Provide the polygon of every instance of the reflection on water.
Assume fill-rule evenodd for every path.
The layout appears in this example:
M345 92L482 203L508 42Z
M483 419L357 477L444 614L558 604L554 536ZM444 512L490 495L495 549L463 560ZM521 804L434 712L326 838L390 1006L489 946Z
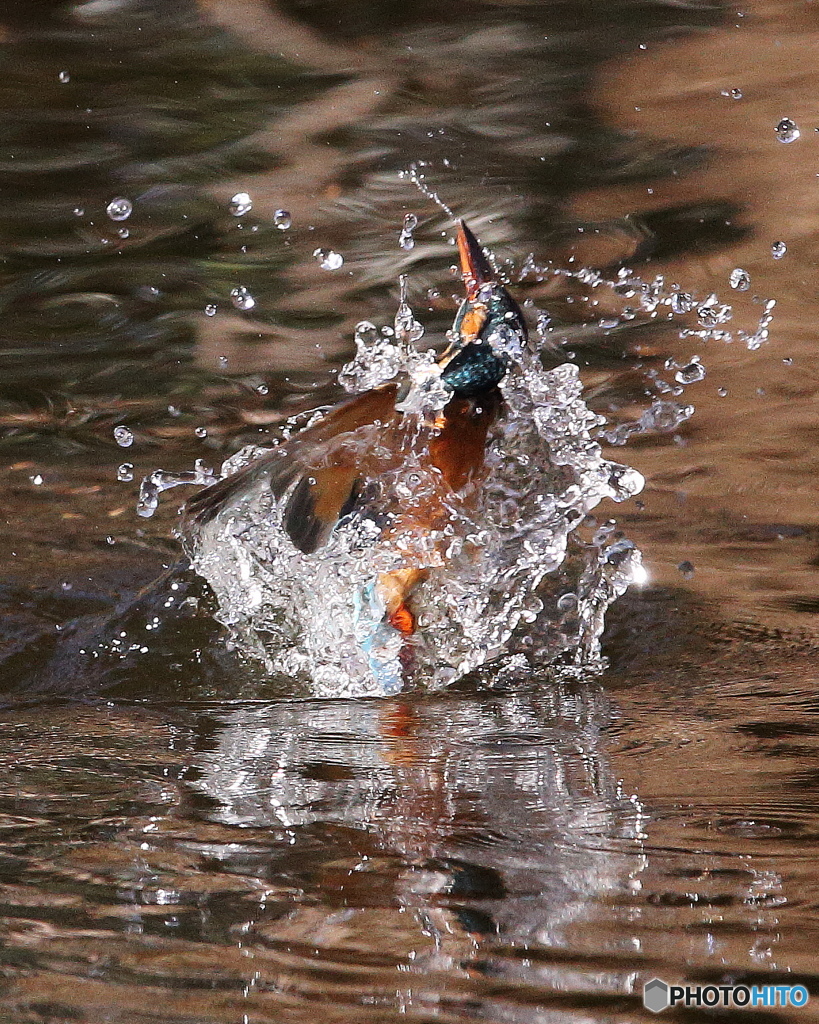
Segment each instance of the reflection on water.
M641 1015L641 982L651 976L758 981L779 970L812 983L816 885L808 852L817 826L816 809L799 778L816 704L807 692L720 680L731 704L715 716L715 687L683 700L678 731L656 724L670 695L637 687L616 703L600 687L452 695L411 700L254 703L201 707L53 709L35 724L15 713L3 723L4 766L2 859L4 1011L13 1020L98 1020L149 1021L160 1010L166 1021L301 1020L318 1011L330 1021L418 1019L532 1021L599 1018L629 1020ZM746 710L762 696L784 716L774 728L749 721Z
M41 0L0 10L3 134L0 144L2 513L4 564L0 658L7 704L0 723L0 1003L3 1019L24 1024L188 1022L479 1020L525 1024L642 1018L643 979L816 983L816 695L816 264L815 72L818 23L810 1L591 3L330 3L323 0ZM451 225L403 174L412 165L499 255L544 341L547 368L567 359L579 365L586 403L610 421L616 457L647 476L642 502L610 507L591 528L624 529L645 553L652 586L626 598L609 626L609 673L571 688L491 676L447 694L376 702L298 701L291 681L262 681L219 643L208 595L178 571L152 582L178 559L173 501L147 522L134 517L136 481L160 466L171 473L214 466L294 413L338 397L333 371L351 354L354 323L392 321L399 273L409 273L410 301L435 345L453 318ZM616 291L596 288L575 273L591 266L613 281L621 269L706 300L717 332L720 306L733 305L735 340L687 332ZM775 318L753 352L738 332L753 333L774 298ZM652 409L665 423L671 429L630 430ZM313 259L318 248L344 257L334 270ZM776 130L785 117L801 132L785 145ZM74 701L25 707L51 694ZM134 438L123 451L115 428Z

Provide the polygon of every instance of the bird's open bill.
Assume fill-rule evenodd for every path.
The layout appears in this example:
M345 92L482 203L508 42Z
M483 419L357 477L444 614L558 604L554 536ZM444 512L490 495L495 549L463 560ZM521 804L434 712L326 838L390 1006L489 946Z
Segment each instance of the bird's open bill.
M481 285L494 281L494 272L476 238L464 221L460 220L458 225L457 242L459 252L461 273L467 293L467 298L471 300L476 299Z

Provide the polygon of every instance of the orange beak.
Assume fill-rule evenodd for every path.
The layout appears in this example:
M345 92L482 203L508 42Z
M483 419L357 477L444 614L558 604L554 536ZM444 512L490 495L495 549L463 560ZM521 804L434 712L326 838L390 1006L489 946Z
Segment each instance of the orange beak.
M494 281L494 272L476 238L464 221L460 220L458 225L457 242L462 276L469 300L475 300L481 285Z

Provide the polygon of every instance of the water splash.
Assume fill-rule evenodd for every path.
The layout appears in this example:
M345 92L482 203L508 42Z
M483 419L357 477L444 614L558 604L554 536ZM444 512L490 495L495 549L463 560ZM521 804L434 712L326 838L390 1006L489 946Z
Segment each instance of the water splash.
M439 194L428 185L425 180L425 173L422 169L424 163L412 163L406 172L401 172L402 176L407 176L423 195L437 205L453 222L458 220L452 209L440 198Z
M407 345L419 341L423 336L425 332L423 324L416 320L408 301L407 275L401 275L399 279L399 286L400 292L399 303L394 322L395 336L401 344Z
M706 369L702 364L698 356L694 356L690 362L684 366L678 368L675 374L675 380L682 385L688 385L699 382L705 378L706 374Z
M656 399L649 408L642 413L638 420L627 422L602 430L599 436L611 445L624 446L631 437L648 433L672 433L684 422L693 416L695 409L693 405L685 405L671 400Z
M683 291L677 283L668 284L661 274L648 281L644 281L627 268L619 269L616 279L607 279L601 272L587 268L570 269L559 267L538 265L531 253L524 262L519 278L533 276L538 280L560 277L577 280L591 289L608 288L618 297L636 300L639 311L655 319L663 307L667 307L673 316L684 316L695 311L697 319L697 327L681 327L678 337L717 341L728 344L734 341L735 334L725 327L735 316L732 305L721 302L717 294L713 292L701 299L694 293ZM764 300L763 311L753 332L738 330L735 336L752 348L758 348L768 337L776 300ZM543 323L538 319L538 331L544 341L553 334L548 316L544 315ZM784 243L779 242L772 247L773 258L780 258L787 251ZM622 320L633 320L636 314L634 309L627 307L618 318ZM737 277L736 291L745 291L745 279ZM738 267L733 274L748 274ZM613 326L613 322L604 321L606 326ZM750 274L746 283L750 285Z
M773 313L776 303L775 299L770 299L765 302L763 309L763 313L756 329L753 333L749 334L743 331L739 332L740 339L744 341L749 350L756 350L769 339L769 326L773 319Z
M203 460L196 459L194 471L175 473L162 470L156 470L142 480L137 507L137 513L144 518L151 518L158 507L160 494L167 490L177 486L186 485L208 486L220 478L214 474L213 470L205 467Z
M633 582L644 578L639 551L629 542L604 532L585 542L578 527L605 497L621 502L639 493L645 483L636 469L604 459L594 433L606 422L584 404L577 366L568 363L545 371L536 352L509 352L513 362L502 384L504 411L487 444L484 476L475 487L441 498L440 477L423 456L435 434L434 415L450 398L431 353L419 353L412 343L413 317L403 284L395 330L384 333L367 321L357 325L355 357L339 378L350 390L362 390L400 375L410 382L399 408L405 413L408 440L399 466L385 454L385 471L369 482L366 508L343 519L326 545L313 555L297 551L281 524L286 498L277 501L267 487L253 488L185 539L196 570L208 580L218 599L219 615L241 652L263 660L269 672L300 677L319 695L390 694L410 683L438 688L480 667L513 655L539 666L560 660L587 667L600 665L600 640L606 608ZM378 576L407 566L421 568L427 575L413 595L419 632L409 641L384 621L384 606L374 583ZM433 523L420 525L405 510L421 508L427 499L439 501L442 510ZM226 477L267 451L252 446L227 461L221 469ZM362 444L377 444L381 428L376 426Z

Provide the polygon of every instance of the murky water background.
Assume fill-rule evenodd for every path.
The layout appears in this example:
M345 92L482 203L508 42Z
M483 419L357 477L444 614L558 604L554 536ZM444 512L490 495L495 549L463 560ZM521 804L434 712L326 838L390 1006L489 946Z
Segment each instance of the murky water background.
M3 545L0 750L0 1018L13 1022L459 1021L539 1022L639 1019L643 980L802 981L817 1000L817 566L815 349L819 118L815 97L819 23L809 0L731 5L675 2L398 4L200 0L33 1L0 11L0 237L2 513ZM377 700L311 700L285 681L268 682L225 649L206 593L192 576L152 582L178 559L175 491L150 521L134 515L138 479L154 469L189 470L198 457L213 466L293 413L335 398L356 321L392 322L399 273L409 272L410 299L434 343L453 318L450 224L402 173L413 163L518 276L527 263L633 271L734 306L733 343L680 334L681 320L622 315L629 298L567 278L524 273L517 292L533 321L548 309L556 358L579 364L589 404L616 424L637 421L656 398L694 405L695 413L669 430L650 429L609 452L647 476L641 502L601 509L642 548L651 581L618 602L605 643L611 669L584 683L485 676L441 694ZM145 635L124 657L95 653L95 644L125 629ZM767 340L750 351L737 332L754 333L767 300L777 300ZM707 373L674 397L675 373L696 354ZM405 214L418 216L412 249L398 244ZM344 256L335 271L319 266L317 247ZM804 1020L816 1015L814 1007L759 1013ZM234 216L229 200L247 191L253 210ZM105 212L120 197L134 206L123 221ZM787 117L801 133L789 143L775 129ZM737 268L751 278L747 290L728 283ZM120 448L115 427L134 436Z

